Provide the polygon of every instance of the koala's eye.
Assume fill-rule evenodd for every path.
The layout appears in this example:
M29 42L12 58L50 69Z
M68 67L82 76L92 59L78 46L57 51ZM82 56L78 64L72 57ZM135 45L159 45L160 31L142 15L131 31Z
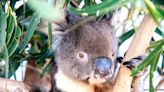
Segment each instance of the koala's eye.
M115 57L116 56L116 52L114 52L110 54L112 55L110 56Z
M115 56L115 53L112 53L112 56Z
M87 61L88 59L88 57L86 53L84 52L78 52L77 55L78 58L83 61Z
M81 53L79 53L79 58L84 58L84 53L79 52Z

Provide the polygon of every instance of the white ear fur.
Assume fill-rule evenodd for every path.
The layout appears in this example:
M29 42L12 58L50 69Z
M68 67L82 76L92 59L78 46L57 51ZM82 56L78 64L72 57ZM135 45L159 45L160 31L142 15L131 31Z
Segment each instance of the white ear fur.
M63 37L63 36L65 33L61 31L53 31L52 44L52 48L55 52L60 43Z

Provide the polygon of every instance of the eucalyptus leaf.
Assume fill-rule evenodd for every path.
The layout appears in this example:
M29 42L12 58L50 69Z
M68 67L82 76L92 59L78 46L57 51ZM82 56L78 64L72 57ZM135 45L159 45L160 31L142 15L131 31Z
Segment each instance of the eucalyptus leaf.
M155 32L161 36L164 37L164 32L162 31L158 28L156 28Z
M119 38L119 46L126 40L130 38L135 32L135 30L133 29L129 31L128 31L121 36Z
M144 0L145 4L146 4L147 8L152 16L155 20L155 21L159 23L161 21L162 17L160 13L157 9L155 5L149 0Z
M11 36L12 36L14 29L15 19L13 15L12 16L11 12L10 10L8 19L7 32L7 36L6 41L7 39L7 44L9 44Z
M152 61L153 63L154 58L156 58L161 51L161 49L164 44L164 42L161 43L156 47L154 49L146 58L143 62L139 64L136 68L132 70L131 76L135 76L141 71L150 65L151 65Z
M70 11L71 12L75 14L80 15L84 13L88 15L95 15L99 9L101 12L101 10L105 11L104 10L109 12L110 11L111 11L120 7L129 3L133 1L134 0L124 0L126 1L120 0L107 0L105 1L101 2L103 3L97 4L93 4L84 8L80 9L76 9L76 8L70 5L69 4L68 8Z
M158 68L157 67L158 60L162 51L162 49L160 49L159 53L158 51L156 55L150 64L151 64L150 71L150 80L149 78L150 84L150 92L154 92L153 80L154 74L153 75L154 71Z
M39 22L40 18L35 15L34 15L31 20L30 24L27 29L27 32L24 38L19 47L19 53L20 53L24 50L31 38Z
M4 48L6 44L5 40L6 42L6 15L5 14L1 9L0 14L0 53L2 53L2 51Z
M159 44L164 42L164 37L163 39L156 41L152 42L147 48L147 50L154 48L159 45Z
M49 21L48 23L48 40L49 48L52 49L51 44L52 46L52 25Z
M6 15L1 9L0 14L1 12L0 17L0 47L1 45L0 49L0 53L1 57L0 56L0 61L5 61L5 77L8 78L9 65L7 64L9 64L9 60L7 48L6 44L5 40L6 42L6 26L7 22Z
M20 28L17 24L16 29L16 37L20 37L22 33Z
M18 42L19 43L15 38L12 44L8 49L9 58L11 55L12 55L18 46Z

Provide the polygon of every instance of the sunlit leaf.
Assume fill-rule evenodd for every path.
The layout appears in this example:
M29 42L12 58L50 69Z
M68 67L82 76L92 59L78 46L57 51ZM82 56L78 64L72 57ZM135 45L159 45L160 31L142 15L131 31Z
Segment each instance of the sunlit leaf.
M147 50L152 49L150 48L155 48L156 46L161 45L159 44L164 42L164 39L162 39L151 43L147 48Z
M157 9L155 5L149 0L144 0L145 4L146 4L147 8L152 16L155 20L155 21L159 23L161 21L162 17L160 13Z
M108 12L118 8L131 2L133 1L131 0L124 0L126 1L120 0L105 0L107 1L103 1L102 3L96 5L94 4L86 7L82 9L77 9L74 7L70 5L68 7L70 11L71 12L75 14L76 14L80 15L84 13L90 15L95 15L96 14L98 10L103 11L104 11Z
M28 0L27 4L35 11L39 14L40 14L40 16L51 21L52 20L54 20L61 19L62 15L61 17L61 9L57 7L54 7L50 5L46 2L39 0Z
M150 80L149 78L150 84L150 92L154 92L153 80L154 74L153 74L156 69L157 69L157 65L159 57L162 51L162 50L161 48L159 52L155 52L157 53L155 57L154 55L154 58L150 64L151 65L150 70Z
M161 54L161 49L164 44L164 42L161 43L155 48L154 49L147 57L143 62L139 64L136 68L132 70L131 76L135 76L141 71L150 65L151 65L152 62L154 62L154 58L156 58L159 54L160 52Z

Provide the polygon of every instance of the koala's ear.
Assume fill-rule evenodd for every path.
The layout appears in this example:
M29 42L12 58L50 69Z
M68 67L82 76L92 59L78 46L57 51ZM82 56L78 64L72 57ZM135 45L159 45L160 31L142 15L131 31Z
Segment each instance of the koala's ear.
M66 32L72 25L73 24L79 20L80 18L80 16L75 15L70 12L67 10L65 10L65 21L61 23L53 23L52 27L53 26L54 27L53 30L52 35L53 33L53 41L52 39L53 42L52 47L55 52L57 48L61 42L62 38L63 38L64 34L68 33Z
M72 24L79 20L81 17L72 13L68 10L65 11L65 12L67 24Z
M52 47L53 51L56 51L57 48L61 42L62 39L65 33L62 31L53 31L52 43Z

